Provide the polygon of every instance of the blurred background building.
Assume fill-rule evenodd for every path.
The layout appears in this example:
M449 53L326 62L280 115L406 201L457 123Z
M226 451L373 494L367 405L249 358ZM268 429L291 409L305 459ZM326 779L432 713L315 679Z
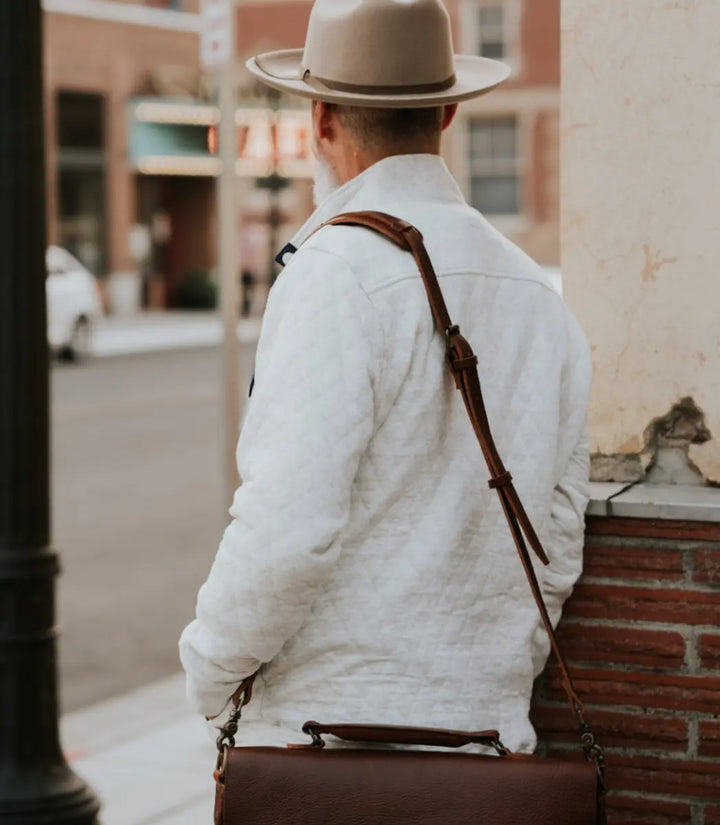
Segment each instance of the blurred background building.
M213 206L213 179L188 165L188 157L202 150L206 143L187 115L176 123L154 129L136 115L138 102L148 97L157 101L192 100L200 97L198 0L191 2L107 2L103 0L46 0L45 7L45 72L48 169L49 241L67 249L100 278L116 273L138 272L142 277L142 303L161 306L188 269L206 269L212 265L211 229ZM146 161L154 154L164 159L163 165Z
M560 0L456 0L450 7L454 17L456 46L461 52L502 59L513 68L513 77L490 95L462 104L449 148L448 161L467 198L502 231L541 263L550 266L559 264L559 124L560 102Z
M212 76L202 72L199 59L200 0L45 0L49 241L67 249L101 279L109 308L124 302L152 308L212 305L212 275L216 262L214 178L218 171L216 127L219 119ZM513 80L495 94L463 106L446 144L446 159L470 201L544 265L559 263L559 0L448 0L458 50L507 60L515 70ZM266 290L273 277L272 254L312 210L312 154L307 105L253 84L242 68L242 58L260 50L301 46L312 4L309 0L247 0L238 2L238 179L240 211L238 223L245 314L262 312Z

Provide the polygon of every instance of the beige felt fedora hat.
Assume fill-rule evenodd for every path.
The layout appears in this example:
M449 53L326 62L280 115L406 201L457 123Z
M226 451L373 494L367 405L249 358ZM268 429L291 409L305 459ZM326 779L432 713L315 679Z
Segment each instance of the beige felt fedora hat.
M267 85L291 94L329 102L361 106L399 108L439 106L472 98L490 91L509 76L510 68L502 62L481 57L454 55L450 18L441 0L316 0L311 13L305 48L265 53L252 58L247 63L249 70Z

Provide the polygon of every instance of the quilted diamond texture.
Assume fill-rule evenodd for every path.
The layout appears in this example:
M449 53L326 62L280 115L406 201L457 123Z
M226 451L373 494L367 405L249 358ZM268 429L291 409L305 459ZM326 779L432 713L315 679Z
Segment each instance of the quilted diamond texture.
M293 739L305 719L499 729L511 749L531 751L536 741L527 714L533 676L548 655L537 613L497 501L486 485L487 471L461 400L444 365L442 339L435 333L422 283L411 258L365 229L337 227L322 229L300 249L272 291L258 351L256 387L237 451L242 479L211 574L199 595L197 618L185 631L180 648L192 701L206 715L218 714L239 681L262 665L257 691L238 737L242 743L282 744ZM584 505L587 499L587 446L584 429L590 374L587 346L576 323L537 267L465 204L439 157L391 158L365 172L323 208L331 214L379 206L416 224L424 234L451 313L477 351L489 415L500 450L551 557L551 567L537 569L554 619L580 573Z

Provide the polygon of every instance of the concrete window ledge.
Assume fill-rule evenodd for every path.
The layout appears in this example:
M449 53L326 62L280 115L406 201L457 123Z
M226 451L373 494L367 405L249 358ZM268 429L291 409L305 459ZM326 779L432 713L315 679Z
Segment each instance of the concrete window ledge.
M619 483L591 483L591 497L587 512L588 516L603 516L691 521L720 523L720 489L701 486L655 485L640 483L630 486Z

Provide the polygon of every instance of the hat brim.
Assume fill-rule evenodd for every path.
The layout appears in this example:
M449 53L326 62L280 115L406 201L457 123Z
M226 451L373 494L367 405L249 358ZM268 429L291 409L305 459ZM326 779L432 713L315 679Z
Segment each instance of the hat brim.
M323 85L320 81L306 82L303 78L303 49L270 52L253 57L246 64L249 71L267 85L284 92L306 98L349 105L384 108L424 108L459 102L480 96L492 90L509 77L512 69L503 62L487 58L464 55L455 55L455 83L447 89L430 93L412 93L380 94L334 90Z

